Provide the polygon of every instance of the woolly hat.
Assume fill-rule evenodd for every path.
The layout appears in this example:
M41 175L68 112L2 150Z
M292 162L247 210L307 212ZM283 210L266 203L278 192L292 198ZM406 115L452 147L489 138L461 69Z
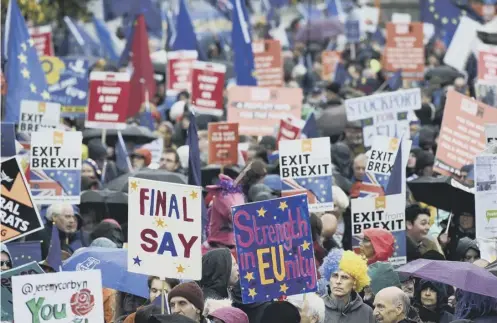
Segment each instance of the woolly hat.
M85 164L91 167L93 170L97 178L100 179L101 177L101 171L99 167L95 161L93 159L89 158L84 160L83 160L82 164Z
M203 312L204 306L204 296L202 291L198 284L194 282L183 283L178 285L171 290L168 294L168 302L170 302L173 297L183 297L191 303L198 309Z
M151 151L145 148L138 148L140 149L136 149L131 156L132 157L140 157L144 159L145 161L145 166L151 165L150 164L152 160L152 156Z
M376 295L380 291L385 288L390 287L401 287L401 283L397 272L395 272L394 267L388 262L377 262L369 266L368 270L368 274L371 279L370 285L372 292Z
M270 304L265 308L260 321L262 323L300 323L301 319L300 313L296 307L290 303L286 301L279 301Z
M249 323L249 320L247 314L241 310L237 308L229 307L225 307L216 310L208 315L212 317L221 320L226 323Z

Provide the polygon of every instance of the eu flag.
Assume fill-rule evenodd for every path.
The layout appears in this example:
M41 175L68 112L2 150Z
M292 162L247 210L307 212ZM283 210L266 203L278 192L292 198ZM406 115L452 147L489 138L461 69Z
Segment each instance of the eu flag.
M97 18L93 16L93 22L97 36L98 37L103 50L105 56L112 62L117 63L119 59L119 55L117 53L109 30L104 22Z
M402 71L403 70L399 69L389 78L387 82L389 87L391 91L396 91L402 87L403 80L402 75Z
M59 272L62 265L62 255L61 244L59 235L59 231L57 227L54 222L52 225L52 231L50 245L47 257L46 256L46 261L49 266L57 272Z
M310 138L318 138L319 136L318 130L317 123L314 112L309 115L301 131L301 137Z
M121 133L119 130L117 133L117 137L118 139L115 148L116 161L116 165L120 171L127 173L132 171L133 170L126 146Z
M11 242L7 244L7 246L11 254L13 262L17 268L23 265L34 261L39 262L42 260L41 247L41 241L29 241L19 242Z
M21 100L47 101L51 99L48 90L44 72L40 63L34 43L30 36L23 16L20 10L16 0L11 0L9 3L5 25L5 38L4 46L7 60L5 69L6 81L9 87L6 96L5 122L18 123Z
M245 6L245 1L241 0L231 0L233 5L232 45L234 53L234 68L236 76L237 85L242 86L256 86L257 82L254 76L255 69L250 27L250 21L248 18L247 10Z
M175 20L176 24L175 29L178 32L177 37L174 38L171 47L171 51L184 50L197 50L197 41L196 34L194 28L185 0L180 0L178 13Z

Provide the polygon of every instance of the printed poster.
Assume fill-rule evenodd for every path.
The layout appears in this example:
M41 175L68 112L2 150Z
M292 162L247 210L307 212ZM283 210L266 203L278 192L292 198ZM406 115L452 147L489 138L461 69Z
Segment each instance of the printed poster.
M30 163L30 185L33 199L36 204L48 204L61 203L80 204L81 168L82 142L82 133L74 131L67 132L54 130L45 130L47 131L34 133L31 138Z
M386 71L392 73L397 72L400 68L402 71L402 78L405 80L423 80L424 76L425 56L424 52L423 31L423 23L418 22L412 23L386 23L386 40L385 51L383 59L383 65Z
M322 71L321 76L323 80L329 81L333 80L337 66L341 61L341 53L336 51L323 51L321 55L322 67Z
M44 26L33 27L29 28L30 39L34 42L34 46L36 49L38 57L45 56L55 56L54 47L52 36L52 25L42 25Z
M233 220L243 304L249 303L270 301L274 298L317 291L317 278L310 221L306 195L296 195L259 202L251 203L232 207Z
M478 62L477 66L478 70L478 80L488 81L492 81L497 82L497 46L485 46L485 48L481 48L478 55Z
M328 137L319 138L281 141L279 143L279 154L280 176L282 180L282 195L307 194L309 201L309 212L321 212L333 210L332 181L331 145Z
M434 167L435 171L443 175L449 176L453 174L460 177L460 170L462 166L474 163L474 158L484 150L486 146L484 127L486 123L497 123L497 109L491 107L483 103L465 96L451 89L447 94L445 109L438 141L438 145Z
M485 124L485 132L486 142L487 148L494 144L497 144L497 124Z
M23 237L44 228L42 220L38 212L37 206L33 203L33 199L22 169L14 156L1 162L1 217L0 242L5 243Z
M130 177L128 193L128 222L128 271L141 274L158 276L162 279L169 278L200 280L202 275L201 232L201 216L202 188L196 186L176 184Z
M85 124L86 128L113 129L121 130L127 127L126 121L128 114L128 109L131 92L130 79L130 75L126 73L102 72L99 71L90 73L90 83L88 109Z
M208 123L209 161L209 165L237 165L238 161L238 144L239 140L238 127L238 123L217 122L217 123Z
M13 292L13 300L15 308L14 315L15 322L79 322L83 323L98 322L104 322L102 285L100 270L91 270L82 272L68 272L48 273L36 275L12 276Z
M62 104L61 113L61 117L72 117L77 118L85 116L87 106L89 83L88 79L90 64L90 59L71 57L66 57L42 56L39 59L44 71L48 85L48 90L51 102L56 102Z
M477 81L475 85L475 89L476 95L477 100L482 102L493 107L497 108L497 80L493 81Z
M286 118L290 115L298 119L302 118L301 117L303 94L301 88L270 88L239 86L234 86L228 90L227 122L232 122L239 123L239 130L240 134L257 136L274 135L274 127L278 124L280 120Z
M395 251L392 258L389 259L393 266L401 265L407 263L406 250L405 213L406 201L405 194L396 194L387 196L375 197L359 198L351 200L352 230L353 241L352 246L357 253L359 250L359 244L363 237L364 230L371 228L380 228L385 229L391 232L395 239Z
M497 256L497 169L497 154L482 154L475 157L475 218L476 236L479 243L483 248L480 249L482 258L495 260Z
M255 77L257 80L257 85L261 87L284 87L284 74L283 67L282 48L280 42L277 40L271 39L269 40L257 40L253 42L252 46L254 57L255 73Z
M1 322L13 322L13 317L12 282L12 276L32 275L44 273L44 272L37 262L34 261L23 265L0 273L1 281Z
M298 120L294 118L290 117L285 119L280 120L280 123L277 136L277 144L282 140L293 140L298 138L300 134L302 128L305 124L305 121L300 119Z
M57 129L60 124L60 115L61 105L57 103L50 103L38 101L22 100L21 102L18 129L19 132L28 132L28 133L40 131L46 129Z
M195 61L197 60L198 54L196 50L182 50L176 51L167 52L167 59L166 83L167 87L166 92L168 96L172 95L176 95L180 92L185 90L189 92L191 91L192 75L192 68Z
M376 117L362 120L363 132L363 141L365 147L371 147L377 136L395 137L399 138L403 136L407 137L410 136L410 124L416 117L413 111L408 112L390 113L377 115Z
M222 116L224 112L224 99L223 95L225 80L226 66L222 64L210 63L209 62L195 61L193 64L192 75L191 106L199 113L207 113L219 116Z

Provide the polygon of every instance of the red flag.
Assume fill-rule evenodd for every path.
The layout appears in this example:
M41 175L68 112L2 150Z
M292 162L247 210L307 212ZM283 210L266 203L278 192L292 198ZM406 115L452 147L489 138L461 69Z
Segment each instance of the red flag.
M131 61L133 72L130 83L131 83L131 89L130 103L128 113L128 117L133 117L140 112L140 107L156 95L156 84L154 78L154 71L150 56L148 41L148 37L145 20L143 15L139 15L134 26L131 50Z

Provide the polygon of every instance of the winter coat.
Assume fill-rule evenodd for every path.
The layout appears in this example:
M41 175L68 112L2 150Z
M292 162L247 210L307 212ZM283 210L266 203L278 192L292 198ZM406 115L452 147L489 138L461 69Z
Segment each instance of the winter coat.
M364 236L370 239L372 245L374 250L374 257L368 260L368 265L372 264L379 261L383 262L388 260L393 254L395 250L394 246L395 242L392 233L384 229L375 228L371 228L364 231Z
M418 310L419 315L422 321L426 323L447 323L451 322L455 318L452 314L447 311L448 307L447 303L448 299L447 289L445 285L440 283L422 279L419 282L415 291L414 300L415 298L415 303L414 307ZM437 306L435 310L431 310L423 306L421 302L421 292L428 287L436 291L437 295Z
M363 301L361 297L356 292L352 292L351 299L348 304L346 304L327 295L323 297L325 305L325 323L359 323L357 322L366 323L374 323L375 321L373 314L373 310L367 305Z

